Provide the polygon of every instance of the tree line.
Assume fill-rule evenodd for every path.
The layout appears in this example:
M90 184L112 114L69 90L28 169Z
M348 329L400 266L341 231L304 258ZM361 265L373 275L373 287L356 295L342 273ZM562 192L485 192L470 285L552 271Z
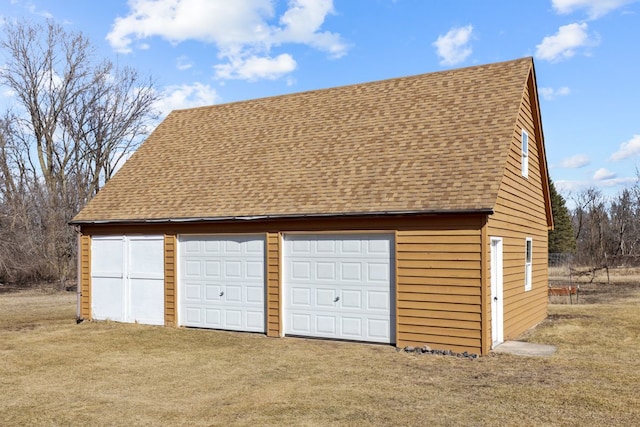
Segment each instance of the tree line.
M549 233L549 253L573 253L574 263L594 268L627 265L640 265L640 185L637 180L634 186L624 189L612 197L607 197L601 190L592 187L568 196L573 204L572 210L567 208L565 198L558 193L551 182L551 195L555 229Z
M141 74L133 68L119 66L108 59L98 58L90 40L80 32L69 32L53 21L42 24L21 21L5 23L0 44L0 84L5 94L4 111L0 113L0 282L58 281L63 286L66 280L76 276L77 234L67 223L111 177L116 169L138 146L149 130L149 126L157 117L153 107L157 97L152 78Z

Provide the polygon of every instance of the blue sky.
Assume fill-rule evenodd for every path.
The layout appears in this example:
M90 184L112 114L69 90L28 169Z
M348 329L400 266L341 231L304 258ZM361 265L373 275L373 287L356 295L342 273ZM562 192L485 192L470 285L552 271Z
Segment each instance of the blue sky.
M591 186L613 195L635 182L640 159L640 0L462 0L440 1L410 0L127 0L90 1L84 0L0 0L0 23L23 18L34 21L53 19L71 31L81 31L90 37L100 55L155 76L161 97L157 107L165 113L173 109L270 96L456 68L532 56L535 60L550 176L565 196Z

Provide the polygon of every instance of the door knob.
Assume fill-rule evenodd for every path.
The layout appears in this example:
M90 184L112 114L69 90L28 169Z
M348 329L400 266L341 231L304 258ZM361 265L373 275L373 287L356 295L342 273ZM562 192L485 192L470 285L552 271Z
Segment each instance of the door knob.
M494 301L497 301L498 299L498 298L496 295L494 298Z
M224 295L224 291L220 292L219 296L222 297Z
M334 298L334 302L338 302L340 298L339 296L338 296Z

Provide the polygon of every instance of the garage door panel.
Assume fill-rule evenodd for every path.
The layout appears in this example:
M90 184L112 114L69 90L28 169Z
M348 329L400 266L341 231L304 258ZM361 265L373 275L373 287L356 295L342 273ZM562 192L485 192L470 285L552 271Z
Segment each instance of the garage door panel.
M245 252L248 254L254 254L258 256L262 255L264 251L264 241L262 240L248 240L245 246Z
M333 308L335 305L334 299L335 299L337 290L333 289L324 289L320 288L316 290L316 294L315 305L319 307L329 308Z
M315 278L318 280L328 280L332 281L336 280L336 262L315 262L315 271L316 273Z
M305 335L311 335L311 315L307 314L297 313L291 313L291 320L290 329L292 334Z
M369 283L373 285L377 282L382 286L387 286L389 281L390 274L389 267L389 263L380 263L372 262L367 264L367 278Z
M345 281L353 281L362 282L362 269L360 263L350 262L341 262L340 265L340 280Z
M316 322L316 332L323 335L328 336L335 336L337 332L336 329L336 320L335 316L325 315L321 315L319 314L315 316Z
M394 336L393 282L391 253L392 237L387 235L360 235L294 235L285 237L284 252L284 299L285 334L305 335L334 338L391 343Z
M291 288L291 296L290 300L292 305L297 306L311 306L311 290L308 288Z
M231 285L227 284L225 287L226 291L224 295L225 299L228 303L243 303L242 291L242 287L238 285Z
M198 284L193 284L189 283L184 286L185 291L183 294L183 298L190 301L200 301L201 297L201 293L202 287Z
M184 266L185 273L180 273L184 298L180 297L180 311L185 313L198 308L212 314L196 319L181 315L180 320L182 325L209 328L265 332L264 238L260 236L218 236L208 235L206 236L181 236L180 266ZM201 288L197 297L194 291L193 298L189 296L191 286ZM204 268L189 270L189 264L199 262Z
M197 307L189 307L185 312L185 318L187 322L192 323L200 323L203 321L201 313L201 309Z
M358 317L354 317L342 316L341 318L342 328L342 332L345 336L350 337L354 339L358 339L364 335L362 327L362 319Z
M204 286L198 285L197 286L199 289L203 287L205 292L204 298L204 302L216 301L220 301L222 297L221 294L222 290L222 286L217 284L205 284ZM198 302L200 299L198 297Z
M228 279L229 278L242 278L242 261L238 260L234 260L232 261L225 261L224 266L224 277Z
M230 328L234 328L238 329L242 328L242 314L243 314L241 310L236 310L228 308L224 310L225 320L225 325Z
M206 278L214 279L218 279L222 278L222 261L217 261L207 260L203 263L205 263L205 267L204 274Z
M362 298L362 291L358 290L342 290L341 295L342 307L349 309L363 309Z
M246 286L246 302L249 304L253 304L259 306L263 306L264 302L264 291L263 287L257 286Z
M207 327L216 328L220 328L222 325L221 319L222 317L222 310L218 309L207 308L201 310L205 312L205 319L204 323ZM193 323L201 323L199 320Z
M388 292L371 291L371 290L367 292L367 310L377 310L385 312L385 313L389 311L390 307L389 305L390 301L390 297Z
M264 276L264 263L257 261L246 261L245 265L246 267L246 277L251 278L262 279Z
M257 330L263 327L264 319L264 315L263 311L246 311L246 322L249 329L253 330Z
M222 248L223 248L223 244L224 243L219 240L207 240L203 242L204 246L203 250L205 254L209 255L210 254L219 254L223 253ZM199 249L201 243L197 241L197 245Z
M389 332L390 326L389 321L381 319L368 319L367 322L368 334L371 338L376 339L385 340L389 338Z

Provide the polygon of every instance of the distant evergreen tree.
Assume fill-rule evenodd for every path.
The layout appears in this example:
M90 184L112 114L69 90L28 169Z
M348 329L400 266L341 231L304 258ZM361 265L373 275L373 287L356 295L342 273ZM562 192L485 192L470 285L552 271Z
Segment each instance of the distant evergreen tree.
M566 207L565 200L556 190L552 180L549 178L550 193L552 212L554 223L554 230L549 231L549 240L548 247L549 253L559 253L574 252L576 248L576 242L571 217L568 208Z

